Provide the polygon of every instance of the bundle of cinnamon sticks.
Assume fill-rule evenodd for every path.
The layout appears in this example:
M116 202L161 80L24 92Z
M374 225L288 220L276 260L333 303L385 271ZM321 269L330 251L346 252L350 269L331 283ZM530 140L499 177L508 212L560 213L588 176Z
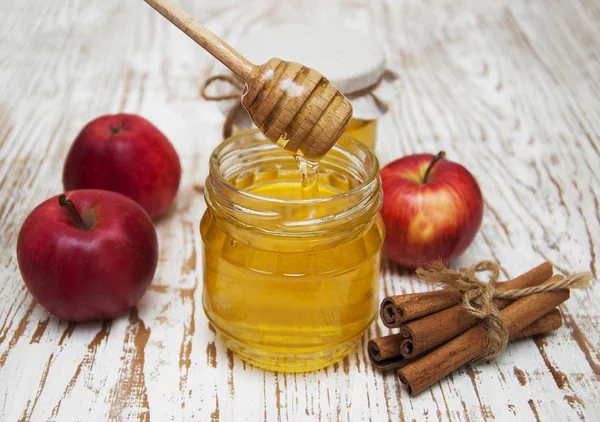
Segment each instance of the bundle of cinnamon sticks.
M486 330L479 321L460 305L461 292L456 289L446 288L436 291L387 297L381 304L381 319L387 327L400 329L398 333L370 340L368 346L369 356L375 367L384 370L396 369L401 381L407 385L411 394L417 394L461 366L478 358L486 351ZM562 316L556 307L568 299L570 294L568 288L554 291L534 294L514 300L494 299L494 304L501 310L500 315L508 330L510 340L557 330L562 324ZM561 275L554 275L551 263L544 263L516 278L497 285L496 291L522 289L564 279Z

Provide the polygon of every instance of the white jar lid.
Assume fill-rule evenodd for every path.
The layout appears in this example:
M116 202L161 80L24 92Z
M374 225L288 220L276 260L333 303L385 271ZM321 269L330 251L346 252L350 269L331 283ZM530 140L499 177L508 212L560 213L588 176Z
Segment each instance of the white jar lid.
M387 112L389 105L396 94L396 74L386 68L385 55L380 45L368 34L342 27L317 25L287 24L267 27L244 34L234 47L256 65L260 65L274 57L303 64L320 72L334 84L352 102L354 118L366 120L377 119ZM239 104L239 98L218 101L218 108L226 115L230 116L229 121L244 129L252 126L251 120L243 109L234 107ZM227 83L218 83L211 89L218 95L226 95L232 93L232 87ZM222 65L220 71L228 75L233 75Z
M377 41L365 33L333 25L324 26L318 25L286 24L266 28L250 32L242 37L239 43L234 46L237 50L255 64L261 65L271 58L275 57L288 61L296 62L317 70L333 83L345 95L370 87L379 81L385 70L385 54Z

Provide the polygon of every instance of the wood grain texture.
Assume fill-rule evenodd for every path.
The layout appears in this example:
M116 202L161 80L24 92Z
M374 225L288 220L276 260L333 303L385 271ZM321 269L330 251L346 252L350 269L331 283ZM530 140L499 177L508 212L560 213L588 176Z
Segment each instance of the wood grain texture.
M347 127L352 117L352 106L347 98L325 77L315 70L296 63L283 61L277 58L272 58L260 68L259 74L253 80L247 80L248 84L242 96L241 104L248 112L253 122L267 138L292 153L313 161L318 161L330 150Z
M204 209L203 199L193 186L205 179L210 152L220 140L222 117L213 104L200 99L199 90L204 78L219 71L216 61L141 1L66 0L62 2L0 0L0 199L0 419L4 421L162 420L364 420L543 421L600 419L600 285L574 293L562 310L566 325L552 335L516 341L500 357L472 368L463 368L412 399L393 374L376 372L367 359L367 338L389 333L382 325L372 325L357 349L339 364L315 373L289 375L264 372L246 364L227 351L205 318L201 304L202 285L199 222ZM398 91L390 111L380 122L377 152L383 164L406 153L448 151L448 158L464 164L478 178L487 203L482 230L458 266L489 258L501 262L505 278L513 277L546 260L565 273L591 268L596 278L600 269L600 76L600 3L593 1L480 2L473 0L338 1L316 0L304 3L273 0L207 2L180 0L180 4L210 29L233 44L245 31L275 23L317 20L348 25L375 35L385 48L391 68L399 74ZM121 111L141 113L170 137L182 159L183 179L175 208L157 223L161 253L159 268L150 290L131 313L107 323L70 324L52 317L32 299L23 285L16 265L15 246L20 223L37 203L61 191L62 162L73 139L86 122L99 115ZM387 260L383 264L381 297L427 289Z
M170 0L144 0L151 6L168 20L176 26L227 67L233 72L245 81L249 82L256 77L257 67L236 51L222 39L211 32L186 11L176 3Z

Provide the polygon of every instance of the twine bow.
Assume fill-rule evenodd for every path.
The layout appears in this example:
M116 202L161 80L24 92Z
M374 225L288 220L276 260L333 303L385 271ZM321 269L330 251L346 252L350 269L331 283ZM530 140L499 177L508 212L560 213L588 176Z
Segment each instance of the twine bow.
M588 286L592 277L590 272L578 273L559 281L546 282L540 285L526 288L502 291L497 291L496 288L500 274L499 265L491 261L483 260L468 268L461 268L459 272L448 268L440 262L436 262L425 268L418 268L416 272L418 277L425 282L446 287L456 288L462 292L462 306L471 314L480 320L486 331L487 348L484 354L478 358L484 360L498 355L504 351L509 341L509 331L501 317L500 312L493 302L493 298L516 299L537 293L541 293L564 289L583 288ZM489 281L485 282L479 279L476 274L480 272L491 272Z

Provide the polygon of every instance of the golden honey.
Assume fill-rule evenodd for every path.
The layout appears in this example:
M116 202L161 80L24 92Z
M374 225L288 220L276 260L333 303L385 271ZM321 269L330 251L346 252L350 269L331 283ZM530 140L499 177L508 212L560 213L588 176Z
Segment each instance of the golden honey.
M350 122L344 133L345 134L354 138L360 141L372 150L374 151L375 147L377 131L377 120L366 120L356 119L352 118Z
M370 150L351 138L343 136L320 164L318 179L319 199L304 199L298 166L293 157L262 137L258 131L254 130L237 135L225 141L212 155L205 193L207 208L200 226L204 247L204 279L203 306L210 321L223 337L228 347L250 363L269 370L291 372L316 370L338 361L348 353L376 316L380 255L385 230L379 212L382 199L377 160Z

